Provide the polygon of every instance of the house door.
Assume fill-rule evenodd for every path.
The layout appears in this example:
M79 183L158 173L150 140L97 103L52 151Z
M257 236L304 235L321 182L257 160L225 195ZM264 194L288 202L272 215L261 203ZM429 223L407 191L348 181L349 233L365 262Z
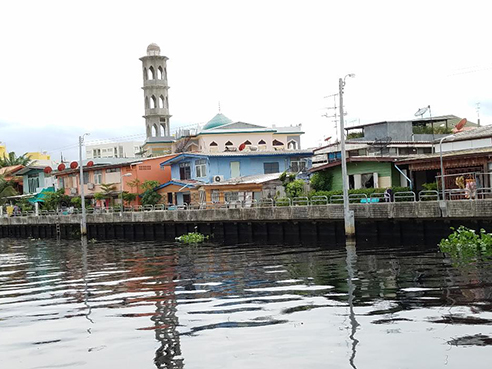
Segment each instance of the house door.
M235 178L240 176L240 162L231 162L230 165L231 174L231 178Z

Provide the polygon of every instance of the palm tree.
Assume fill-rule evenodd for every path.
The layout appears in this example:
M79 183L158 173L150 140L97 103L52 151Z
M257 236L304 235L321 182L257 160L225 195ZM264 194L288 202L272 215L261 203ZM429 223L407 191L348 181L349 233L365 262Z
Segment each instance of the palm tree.
M16 195L17 193L13 186L12 186L11 182L5 180L3 176L0 176L0 205L3 205L5 202L7 197Z
M24 153L24 154L20 156L16 156L15 152L11 152L7 155L4 154L3 158L0 158L0 168L11 166L20 165L24 165L24 166L28 165L31 161L31 160L27 155L27 153Z

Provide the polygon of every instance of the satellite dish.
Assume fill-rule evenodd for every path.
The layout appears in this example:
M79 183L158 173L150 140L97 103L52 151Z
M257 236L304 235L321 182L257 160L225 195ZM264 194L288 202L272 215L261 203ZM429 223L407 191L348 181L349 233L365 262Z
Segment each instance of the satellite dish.
M93 161L89 161L87 164L88 167L90 167L94 165L94 162Z
M240 144L238 148L239 150L240 151L244 150L246 146L246 145L247 144L243 143L241 144Z
M48 174L52 172L52 168L48 166L46 167L45 167L43 171L44 171L44 173Z
M454 127L454 131L455 129L457 133L458 132L462 130L466 124L468 119L464 118L460 120L458 124Z
M61 163L62 164L59 164L57 168L59 170L57 171L61 171L65 170L66 167L65 164Z
M419 110L414 114L416 117L420 116L422 118L424 114L428 111L429 108L428 107L424 107L424 108L417 109Z
M76 169L78 167L78 163L76 161L72 161L70 164L70 168L72 169Z

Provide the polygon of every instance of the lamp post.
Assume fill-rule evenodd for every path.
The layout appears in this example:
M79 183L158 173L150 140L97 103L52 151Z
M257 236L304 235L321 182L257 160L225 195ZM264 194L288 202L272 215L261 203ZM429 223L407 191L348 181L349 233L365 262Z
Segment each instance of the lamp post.
M132 176L132 173L130 173L122 174L122 169L124 168L121 168L120 173L120 191L121 203L120 212L120 216L123 216L123 177L127 177Z
M84 136L89 135L89 133L86 133L81 136L79 136L79 171L81 203L82 210L81 229L81 236L84 237L87 235L86 216L85 200L84 189L83 171L82 154L82 149L84 142Z
M349 209L348 185L349 186L348 180L346 160L345 142L344 125L343 97L345 82L346 77L355 77L355 74L348 74L342 79L341 77L339 80L340 116L340 128L341 150L341 160L342 174L343 194L344 216L345 234L347 238L355 238L355 229L354 214Z
M442 145L443 141L447 139L452 140L456 137L454 135L450 135L442 138L441 137L439 145L440 147L440 159L441 179L441 183L442 195L442 199L445 200L445 186L444 169L443 162Z

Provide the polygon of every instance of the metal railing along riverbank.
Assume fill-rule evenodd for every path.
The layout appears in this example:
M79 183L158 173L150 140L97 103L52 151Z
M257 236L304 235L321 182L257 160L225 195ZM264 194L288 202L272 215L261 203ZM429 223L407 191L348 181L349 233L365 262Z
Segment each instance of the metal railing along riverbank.
M234 209L267 208L300 207L339 205L343 203L343 195L333 195L329 197L323 196L284 198L274 199L268 198L256 200L222 202L186 203L180 205L168 204L163 204L139 206L125 206L122 210L119 206L114 207L100 208L87 208L87 214L99 215L100 214L112 214L136 212L138 213L172 211L204 210L217 209ZM363 194L349 194L349 200L351 204L363 204L369 206L380 203L395 203L406 202L414 203L418 202L439 201L442 197L442 193L434 190L425 190L418 193L412 191L396 192L392 194L380 193L373 193L369 195ZM456 189L446 190L446 198L450 200L467 200L472 201L477 200L492 199L492 188L482 188L472 192L467 189ZM28 211L15 211L9 215L4 212L0 217L34 217L41 216L58 217L76 215L81 215L81 210L74 208L69 208L56 211L52 210Z

